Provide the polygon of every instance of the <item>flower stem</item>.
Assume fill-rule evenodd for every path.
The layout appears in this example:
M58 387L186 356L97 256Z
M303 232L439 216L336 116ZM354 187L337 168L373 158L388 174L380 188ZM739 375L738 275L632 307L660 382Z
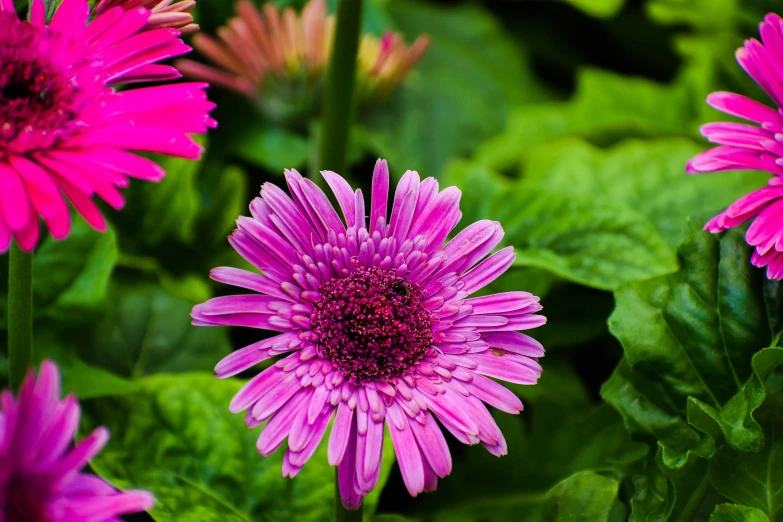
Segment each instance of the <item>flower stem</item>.
M363 4L363 0L338 0L336 31L332 55L329 64L322 110L322 131L320 137L320 170L328 169L344 175L344 170L354 105L353 95L356 81L357 61Z
M32 325L32 265L33 255L23 251L13 242L9 256L8 322L9 383L12 390L17 390L23 381L32 361L32 338L33 334Z
M335 472L335 522L362 522L363 518L363 506L361 506L355 510L348 510L343 506L339 486L339 474L336 467Z

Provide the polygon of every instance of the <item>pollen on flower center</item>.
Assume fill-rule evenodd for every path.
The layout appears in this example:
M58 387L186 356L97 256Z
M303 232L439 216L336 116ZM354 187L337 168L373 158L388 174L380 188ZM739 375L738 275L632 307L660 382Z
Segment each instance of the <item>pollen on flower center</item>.
M332 362L345 377L354 383L387 382L406 373L426 356L433 341L430 314L422 304L422 292L418 287L397 276L391 271L375 268L359 268L346 278L330 280L322 283L319 289L321 296L315 304L311 319L313 327L319 338L318 345L320 355Z
M44 59L20 53L18 48L0 48L0 137L11 139L24 129L29 128L41 131L55 130L61 127L71 116L75 93L71 81L56 67Z

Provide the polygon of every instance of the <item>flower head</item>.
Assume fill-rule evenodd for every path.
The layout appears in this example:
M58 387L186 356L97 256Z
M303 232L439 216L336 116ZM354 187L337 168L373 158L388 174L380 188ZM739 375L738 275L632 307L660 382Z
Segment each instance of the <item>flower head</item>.
M283 466L284 475L294 477L314 452L334 417L328 444L328 463L338 467L339 485L345 507L356 508L378 482L385 424L388 428L407 489L413 495L432 488L451 471L451 456L438 422L465 444L482 444L494 455L506 454L506 442L484 403L508 413L520 413L523 405L515 395L490 378L522 384L535 384L542 370L537 361L545 352L537 341L517 331L544 325L538 298L525 291L470 297L504 273L516 257L511 246L486 257L503 239L501 224L489 220L473 223L444 243L461 218L458 188L439 190L437 181L408 170L396 188L391 208L387 208L389 177L386 161L378 161L373 177L371 206L367 210L361 190L353 191L345 180L333 172L322 173L340 205L343 218L332 208L325 193L295 171L285 171L290 195L268 183L250 206L252 217L241 217L229 243L262 274L231 268L216 268L211 278L255 293L215 298L193 308L192 316L197 326L233 325L277 331L277 335L236 351L216 365L218 378L233 376L269 358L285 356L250 380L234 398L229 408L234 414L245 410L248 428L267 423L258 440L258 451L266 457L288 440Z
M176 65L186 76L211 82L244 95L272 116L278 116L280 105L312 105L326 67L333 41L335 22L334 16L327 14L324 0L311 0L299 15L290 7L281 11L272 3L265 3L261 13L251 0L239 0L235 7L237 16L231 19L226 26L219 29L217 40L201 33L192 39L194 47L215 65L209 66L188 60L179 60ZM405 78L422 56L428 45L428 37L421 37L409 47L400 34L388 32L381 39L366 33L362 38L359 51L358 92L359 99L382 97L391 93Z
M118 6L127 11L139 7L143 7L151 11L147 24L150 29L154 28L169 27L178 29L181 35L186 35L194 33L199 30L199 26L195 24L191 13L196 6L196 0L100 0L95 7L95 14L99 15L114 7Z
M38 215L42 217L55 239L67 237L71 225L66 198L95 229L104 230L105 223L92 197L96 195L118 210L125 203L118 189L126 187L130 177L158 182L165 172L152 161L128 151L152 152L197 159L202 149L188 135L203 132L216 123L207 115L214 105L206 100L204 83L184 83L116 91L116 84L175 79L181 76L175 68L154 63L188 52L190 48L179 39L179 32L171 27L146 30L151 11L139 6L127 11L120 7L109 8L88 24L89 8L87 0L63 0L50 23L46 26L44 0L33 0L28 22L17 19L12 0L0 0L0 95L0 252L8 248L12 235L24 250L33 250L39 237Z
M767 276L771 279L783 279L783 78L780 73L783 63L783 20L777 14L768 14L760 25L761 42L755 39L749 40L735 53L739 64L765 91L776 105L774 109L738 94L723 92L711 93L707 99L709 105L727 114L752 122L757 125L728 122L705 124L701 129L703 135L718 146L694 157L687 165L687 173L700 173L746 169L764 170L774 175L766 186L741 198L706 224L705 230L716 233L735 227L749 220L753 220L746 234L746 241L756 248L751 260L756 267L767 267Z
M7 522L25 521L34 522L75 522L79 521L104 522L117 521L117 516L151 509L154 501L149 493L142 491L120 492L98 477L80 472L87 462L99 453L108 440L108 433L105 428L99 428L72 448L72 444L79 423L80 409L76 398L71 395L60 401L60 379L58 369L53 363L46 361L42 365L37 381L32 373L25 380L17 397L7 390L0 393L0 521Z

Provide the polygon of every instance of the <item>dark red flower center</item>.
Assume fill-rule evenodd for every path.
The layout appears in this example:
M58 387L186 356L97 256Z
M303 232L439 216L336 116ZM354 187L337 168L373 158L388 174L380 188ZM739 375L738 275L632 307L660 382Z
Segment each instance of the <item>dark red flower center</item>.
M406 373L426 356L433 341L430 314L422 304L422 293L418 287L396 276L393 272L376 268L360 268L345 278L332 280L322 283L319 289L321 296L315 304L315 310L311 318L313 327L319 338L318 345L320 355L333 363L345 377L355 384L370 382L387 382Z
M53 131L59 128L72 117L72 110L75 94L71 81L56 67L45 59L20 53L19 47L4 48L0 46L0 137L10 139L27 129L42 131Z
M4 497L4 505L0 505L5 522L51 522L46 512L48 503L46 499L48 492L46 486L41 487L36 480L18 476L13 474L5 488Z

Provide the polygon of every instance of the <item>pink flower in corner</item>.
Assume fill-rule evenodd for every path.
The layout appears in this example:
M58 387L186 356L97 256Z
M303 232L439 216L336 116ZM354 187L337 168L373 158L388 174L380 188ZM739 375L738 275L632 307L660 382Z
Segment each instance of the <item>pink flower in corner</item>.
M32 372L24 382L17 398L8 390L0 392L0 522L28 521L33 522L115 522L117 516L149 510L154 503L153 496L144 491L120 492L95 475L81 473L81 469L99 452L108 440L108 432L102 427L72 447L81 412L77 401L72 395L60 401L60 376L57 368L52 362L45 361L36 380Z
M438 422L464 444L483 444L494 456L506 454L506 442L484 403L514 415L524 408L517 396L490 378L521 384L535 384L542 370L537 361L545 352L537 341L519 332L545 324L538 298L524 291L469 298L504 273L516 258L510 246L486 257L500 242L504 233L499 223L487 220L471 224L444 244L462 216L459 207L460 191L453 186L440 191L436 180L408 171L398 184L390 210L387 206L389 175L386 162L378 160L373 178L371 205L367 209L361 190L353 191L345 180L333 172L322 173L342 209L342 219L319 187L292 170L285 173L291 195L268 183L250 206L252 217L241 217L229 243L262 273L224 267L213 270L211 278L255 293L214 298L192 309L195 326L233 325L277 331L277 336L257 342L228 356L215 367L218 378L233 376L279 354L285 356L250 380L234 398L229 407L234 414L246 410L245 423L252 428L267 422L256 444L261 455L270 455L288 439L282 474L294 477L315 451L334 417L328 444L328 463L338 467L338 481L345 507L356 509L379 480L385 425L389 430L403 477L410 495L430 490L451 471L451 456Z
M756 249L750 261L757 267L767 267L767 278L783 280L783 73L783 20L777 14L768 14L760 25L761 42L755 39L748 40L736 53L738 64L765 90L777 107L772 108L738 94L723 92L711 93L707 99L709 105L730 115L752 122L756 125L729 122L705 124L701 129L703 135L718 146L694 157L687 165L687 173L700 173L746 169L763 170L773 174L767 186L738 199L723 212L708 222L704 229L714 233L722 232L752 219L745 240Z
M170 28L147 29L151 12L141 6L127 11L120 7L111 7L87 24L90 9L87 0L63 0L49 24L45 25L45 8L42 0L33 0L28 23L17 18L12 0L0 0L0 141L0 252L8 249L12 236L23 250L32 251L39 238L38 216L42 217L53 237L63 239L70 231L70 217L66 199L95 229L104 230L105 223L92 198L96 195L117 210L125 203L118 189L127 187L129 177L158 182L166 173L156 163L129 151L152 152L194 159L200 156L201 147L190 137L216 125L208 115L214 105L205 98L206 83L183 83L116 91L115 85L149 81L163 81L181 77L175 68L155 63L187 52L191 49L181 41L178 30Z
M116 6L122 7L126 11L138 7L143 7L149 9L151 13L147 23L147 28L172 27L178 29L183 36L194 33L199 30L199 26L194 23L193 17L190 13L196 8L196 0L99 0L95 7L95 14L99 15Z

